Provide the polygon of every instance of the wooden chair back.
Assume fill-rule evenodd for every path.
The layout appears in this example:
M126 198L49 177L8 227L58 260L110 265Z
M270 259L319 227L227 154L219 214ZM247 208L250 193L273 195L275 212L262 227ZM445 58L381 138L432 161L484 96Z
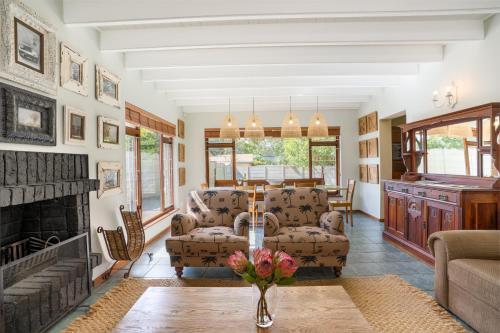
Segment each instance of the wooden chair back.
M346 194L346 201L351 202L352 204L356 182L354 179L348 179L348 184Z
M264 186L264 191L272 189L276 189L283 188L283 184L267 184L265 185Z
M235 188L236 184L237 186L237 181L233 180L215 180L214 185L216 187L231 187Z
M269 185L268 181L267 181L263 179L254 179L252 180L247 180L246 182L248 186L256 185L259 186Z
M314 182L294 182L294 187L316 187L316 182L312 181Z
M207 189L208 189L208 184L207 183L203 183L200 185L200 189L204 190Z

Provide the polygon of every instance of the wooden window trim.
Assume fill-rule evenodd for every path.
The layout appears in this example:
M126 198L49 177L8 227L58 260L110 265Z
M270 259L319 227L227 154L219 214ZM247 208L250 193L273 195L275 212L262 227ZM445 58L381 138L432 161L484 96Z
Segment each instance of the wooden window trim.
M209 139L214 138L220 138L220 128L207 128L205 131L205 180L208 185L210 183L209 164L209 148L231 148L232 154L232 180L236 182L236 145L235 140L231 140L231 142L220 142L222 143L209 142ZM336 140L326 141L314 141L311 139L308 140L309 168L309 178L312 179L312 147L327 146L332 146L336 147L336 182L340 187L340 127L329 127L329 136L335 136ZM268 137L281 137L281 127L270 127L268 128L264 128L265 136ZM302 127L303 136L307 136L307 127Z
M126 101L125 106L125 111L126 121L133 124L138 126L147 128L154 131L158 132L166 136L173 137L176 135L176 125L169 122L165 120L160 117L146 111L141 108L130 103Z

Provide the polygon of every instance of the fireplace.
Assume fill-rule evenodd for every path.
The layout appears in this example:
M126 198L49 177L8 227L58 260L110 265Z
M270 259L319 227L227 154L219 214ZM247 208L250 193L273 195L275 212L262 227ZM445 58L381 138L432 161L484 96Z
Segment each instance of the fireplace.
M88 159L86 155L9 151L0 151L0 305L1 315L0 332L39 332L45 330L90 295L91 287L91 260L89 240L90 219L89 192L94 191L98 188L98 181L89 179L88 174Z

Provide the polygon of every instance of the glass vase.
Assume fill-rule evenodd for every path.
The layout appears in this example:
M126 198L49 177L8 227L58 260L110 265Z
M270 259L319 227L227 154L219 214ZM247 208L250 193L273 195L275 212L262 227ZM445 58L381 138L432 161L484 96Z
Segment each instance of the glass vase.
M266 328L271 326L275 317L276 312L277 300L277 287L275 284L261 288L259 288L256 284L252 284L252 307L254 311L254 318L258 327Z

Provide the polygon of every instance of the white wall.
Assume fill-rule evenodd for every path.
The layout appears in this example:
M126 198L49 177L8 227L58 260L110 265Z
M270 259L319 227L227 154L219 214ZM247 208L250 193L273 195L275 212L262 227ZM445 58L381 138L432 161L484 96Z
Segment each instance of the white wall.
M487 103L500 101L500 15L495 15L486 22L486 36L484 41L464 42L448 45L445 50L443 63L425 64L420 65L420 74L415 77L404 79L402 85L398 87L385 89L384 93L372 99L369 103L365 103L360 111L359 116L367 114L375 110L379 112L379 119L391 118L395 114L406 111L407 123L454 111ZM383 208L380 204L381 185L363 184L359 187L361 198L361 210L380 218ZM434 108L432 101L432 93L436 88L442 93L445 88L453 80L458 87L458 103L454 109L444 108Z
M120 136L120 142L124 142L125 128L124 102L128 101L175 124L180 115L176 106L166 100L164 96L156 92L152 86L142 83L139 72L124 71L122 54L104 53L99 52L99 34L96 30L87 28L69 28L64 26L61 18L62 8L62 0L24 0L25 4L33 9L56 28L56 35L58 42L65 42L89 58L88 89L89 95L85 97L59 87L56 98L57 102L57 146L53 147L0 143L0 150L17 150L89 154L89 174L91 178L96 178L96 161L124 161L124 150L97 149L97 116L101 115L112 118L119 119L122 125ZM98 199L96 192L90 193L91 229L91 235L92 251L106 253L105 246L101 236L96 233L97 226L102 226L107 229L116 228L121 222L118 209L119 205L125 202L125 187L122 194ZM73 146L63 144L63 105L69 105L79 108L87 114L89 123L87 134L87 142L85 146ZM95 64L100 64L114 73L121 77L121 105L120 109L98 102L95 98ZM146 230L146 238L150 239L169 225L169 219L165 219ZM104 260L104 264L94 269L94 278L101 274L109 267L110 263ZM180 206L179 200L184 196L182 191L178 191L177 172L175 172L176 203ZM175 169L177 171L177 144L174 145Z
M225 113L187 113L185 116L187 126L186 135L187 154L186 157L190 167L187 171L187 188L192 189L199 188L200 184L205 182L205 161L204 128L219 128ZM357 118L357 112L352 110L339 110L335 111L321 111L325 116L329 126L340 126L340 131L341 135L340 142L341 183L345 185L348 178L357 178L358 163ZM280 127L286 112L269 112L261 113L257 112L262 118L264 127ZM310 117L315 113L301 111L296 113L299 118L302 126L308 126ZM239 112L232 115L237 117L237 122L240 127L244 127L245 122L251 114L250 112Z

